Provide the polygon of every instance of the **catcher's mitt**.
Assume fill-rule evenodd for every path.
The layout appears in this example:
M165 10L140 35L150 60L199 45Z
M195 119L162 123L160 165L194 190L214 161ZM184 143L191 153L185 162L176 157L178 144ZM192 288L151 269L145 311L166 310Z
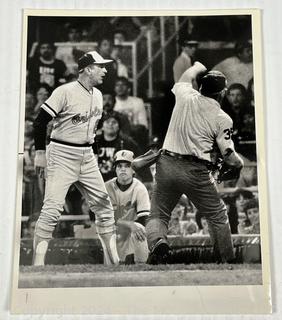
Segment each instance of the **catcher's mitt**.
M149 167L157 161L161 153L161 149L157 152L156 152L151 149L149 151L142 155L139 155L141 156L135 158L131 164L132 169L137 172L144 169Z
M237 168L239 167L230 166L227 164L223 162L218 170L217 183L221 183L223 181L238 179L240 176L240 174L242 167Z

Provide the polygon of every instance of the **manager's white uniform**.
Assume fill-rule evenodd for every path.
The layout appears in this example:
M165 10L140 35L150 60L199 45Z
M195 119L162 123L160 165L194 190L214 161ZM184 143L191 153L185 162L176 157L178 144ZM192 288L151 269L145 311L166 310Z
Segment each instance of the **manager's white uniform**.
M59 86L41 107L54 118L54 123L51 138L51 142L47 148L47 176L44 203L36 228L36 233L42 238L50 239L62 211L68 189L74 183L88 201L91 209L95 213L96 217L97 232L100 234L111 232L115 229L113 209L102 178L98 168L98 165L91 146L94 140L97 125L102 115L102 93L97 89L93 87L93 94L88 91L80 82L77 81Z

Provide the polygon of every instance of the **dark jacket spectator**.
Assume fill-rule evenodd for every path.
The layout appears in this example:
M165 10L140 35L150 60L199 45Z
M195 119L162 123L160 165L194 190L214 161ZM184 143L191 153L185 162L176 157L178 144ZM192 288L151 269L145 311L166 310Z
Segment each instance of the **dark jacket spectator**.
M39 47L39 56L31 58L28 62L28 67L27 65L28 73L28 79L31 90L35 93L39 86L44 83L50 86L52 90L59 86L61 84L65 82L66 66L64 62L54 57L54 45L50 43L41 43Z
M105 181L107 181L115 176L115 171L113 166L115 153L120 150L125 149L132 151L135 155L139 155L140 153L139 147L137 146L136 142L129 137L121 134L120 131L120 119L118 113L112 112L104 115L102 121L102 134L96 136L95 143L94 151L98 157L98 162L99 168Z

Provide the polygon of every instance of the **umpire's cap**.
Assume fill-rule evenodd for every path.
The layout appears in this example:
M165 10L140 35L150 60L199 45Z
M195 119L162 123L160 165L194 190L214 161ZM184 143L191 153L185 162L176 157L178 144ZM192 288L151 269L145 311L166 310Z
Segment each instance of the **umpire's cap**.
M83 69L92 64L97 64L95 65L103 64L107 64L113 62L113 60L108 59L104 59L98 52L94 51L91 51L86 53L78 59L78 68L79 72L83 71Z
M134 158L134 153L132 151L126 150L120 150L115 154L114 161L115 164L119 162L125 162L132 163L132 162Z
M227 81L225 76L224 75L224 74L219 71L211 70L213 71L210 71L205 75L203 77L200 81L201 81L201 92L204 94L214 95L219 93L224 89L225 89L227 85Z

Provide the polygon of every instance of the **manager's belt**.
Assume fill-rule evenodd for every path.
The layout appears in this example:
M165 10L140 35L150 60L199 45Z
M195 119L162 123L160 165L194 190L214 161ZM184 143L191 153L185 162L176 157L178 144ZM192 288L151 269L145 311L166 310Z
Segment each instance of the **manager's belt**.
M50 141L64 145L68 146L79 147L92 147L92 144L87 143L83 144L79 144L68 142L62 141L52 138L50 138Z
M201 163L206 165L210 165L212 163L207 160L201 159L193 155L180 154L163 149L162 152L162 154L178 159L182 159L187 160L193 162Z

